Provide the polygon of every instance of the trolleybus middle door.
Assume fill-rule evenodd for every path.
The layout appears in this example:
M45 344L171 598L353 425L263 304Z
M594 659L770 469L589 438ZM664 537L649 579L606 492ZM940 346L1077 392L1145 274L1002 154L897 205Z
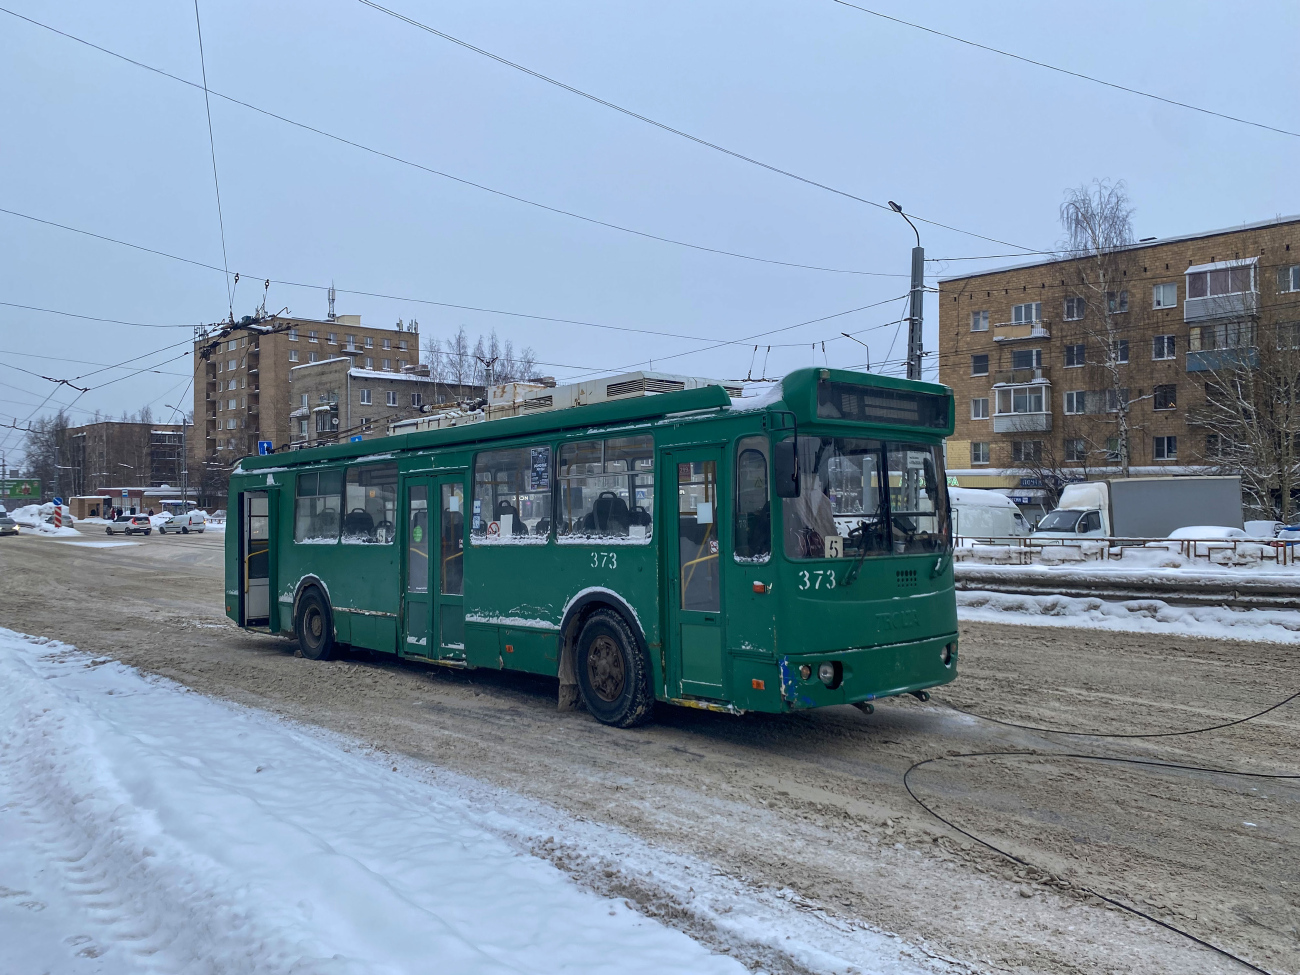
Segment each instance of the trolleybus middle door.
M269 501L267 492L246 492L243 496L243 537L242 541L243 611L242 626L269 624L270 614L270 564L269 557L270 535Z
M465 626L463 584L465 531L464 506L464 475L450 475L437 478L434 487L437 504L436 565L432 581L434 610L433 623L437 637L437 656L442 659L465 660Z
M674 451L666 456L676 469L677 525L669 528L670 630L678 647L681 694L713 698L723 698L723 619L721 607L723 552L718 528L725 523L719 506L724 495L719 488L722 452L719 448L697 448Z

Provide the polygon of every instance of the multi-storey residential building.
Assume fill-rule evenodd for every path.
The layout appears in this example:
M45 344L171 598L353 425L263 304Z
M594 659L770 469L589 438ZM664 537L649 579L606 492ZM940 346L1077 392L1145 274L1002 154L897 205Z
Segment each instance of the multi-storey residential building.
M301 363L290 370L293 409L290 413L290 442L297 447L357 438L386 437L389 424L422 414L439 405L482 398L485 387L442 383L431 378L427 366L407 365L399 372L366 366L375 359L359 350L342 349L336 357L313 363Z
M60 445L58 489L65 495L93 495L112 485L127 484L148 487L167 485L179 488L184 480L184 434L180 424L148 422L101 421L67 429L63 434Z
M195 426L190 447L192 469L228 469L239 457L256 452L258 441L269 441L278 449L296 439L296 425L289 417L296 405L291 387L291 370L296 366L333 359L350 350L360 367L395 376L419 362L419 333L415 330L362 326L360 315L339 315L325 321L284 315L235 328L205 360L197 359L198 371L194 391ZM195 356L213 341L206 335L195 336Z
M1206 384L1227 361L1257 361L1258 344L1300 340L1300 216L1175 238L1143 240L1108 258L1111 291L1095 291L1096 263L1089 258L1053 260L941 279L939 287L939 377L954 390L957 408L956 429L948 444L948 466L963 486L998 488L1034 513L1048 494L1043 479L1069 480L1124 469L1117 403L1127 403L1127 464L1132 475L1186 473L1213 460L1215 438L1196 426L1196 410L1206 402Z

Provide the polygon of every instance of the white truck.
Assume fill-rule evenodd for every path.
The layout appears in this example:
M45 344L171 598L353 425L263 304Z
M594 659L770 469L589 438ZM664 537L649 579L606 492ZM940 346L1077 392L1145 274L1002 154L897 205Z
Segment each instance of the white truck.
M1240 477L1195 475L1108 479L1071 483L1063 489L1058 506L1044 517L1033 534L1033 539L1104 537L1133 538L1166 538L1175 529L1199 525L1244 528Z

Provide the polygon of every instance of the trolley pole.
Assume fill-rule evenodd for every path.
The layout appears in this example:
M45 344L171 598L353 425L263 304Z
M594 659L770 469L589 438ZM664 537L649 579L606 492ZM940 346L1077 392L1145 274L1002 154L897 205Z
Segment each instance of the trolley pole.
M908 322L909 326L908 347L906 366L906 377L910 380L921 380L923 348L922 340L924 280L924 250L921 244L918 230L904 212L902 207L893 201L889 201L889 206L903 217L915 233L917 244L912 250L911 281Z

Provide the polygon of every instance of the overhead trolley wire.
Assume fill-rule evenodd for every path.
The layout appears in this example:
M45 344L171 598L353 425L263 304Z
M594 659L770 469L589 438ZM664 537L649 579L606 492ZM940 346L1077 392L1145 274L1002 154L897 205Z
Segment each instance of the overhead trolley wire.
M6 8L0 7L2 12L134 66L187 86L264 116L364 152L516 202L601 227L659 242L753 262L840 274L879 277L909 277L904 273L869 271L831 267L765 258L654 234L536 201L426 165L330 132L201 85ZM206 267L212 266L182 258L178 259ZM1026 251L1025 257L1040 252ZM63 226L49 221L41 221L56 226Z
M906 20L844 0L831 0L837 4L888 21L1020 62L1069 76L1095 84L1225 120L1300 139L1300 133L1265 123L1231 115L1186 102L1131 87L1034 59Z
M215 144L210 107L209 90L206 79L206 68L202 37L198 0L194 0L194 6L202 77L203 81L202 85L209 136L211 157L222 247L223 261L228 302L231 319L233 322L233 292L231 288L223 217L219 186L217 162L215 156Z
M888 212L894 212L889 206L775 166L691 134L568 84L474 45L370 0L357 0L363 5L494 61L644 123L702 146L766 170L831 193ZM909 213L915 219L933 226L1033 253L1037 252L1022 245L977 233Z

